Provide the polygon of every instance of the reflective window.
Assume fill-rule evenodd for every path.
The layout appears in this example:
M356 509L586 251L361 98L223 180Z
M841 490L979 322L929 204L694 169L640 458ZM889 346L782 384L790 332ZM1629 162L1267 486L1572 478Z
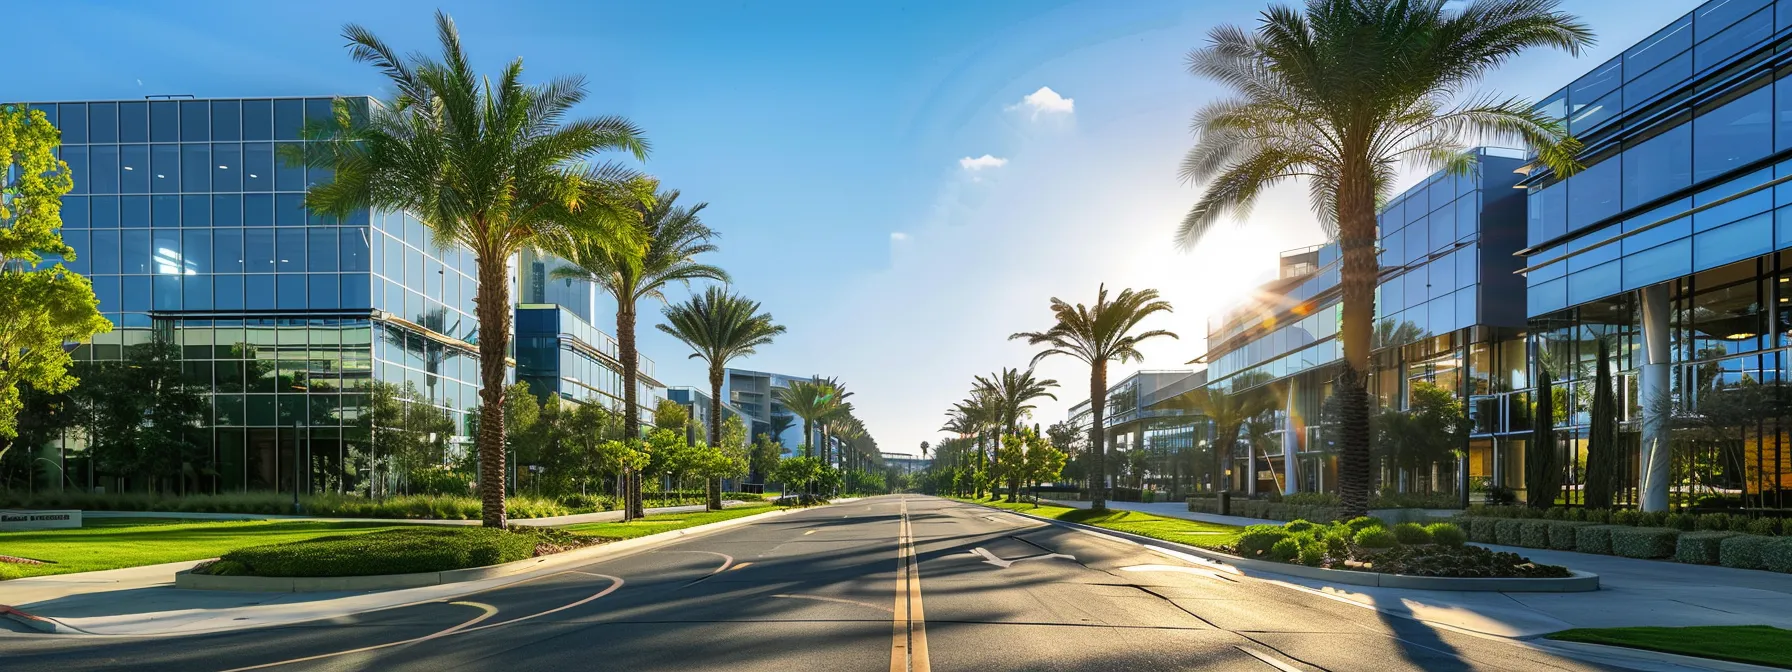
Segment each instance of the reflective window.
M119 104L119 141L127 143L140 143L148 141L148 106L146 102L124 102Z
M242 102L242 139L246 141L268 140L272 139L273 116L272 109L272 101L266 100L250 100Z
M1627 108L1634 108L1691 77L1693 69L1691 52L1686 52L1659 66L1628 81L1624 88L1624 103Z
M339 289L338 276L333 273L313 273L308 276L308 285L310 302L307 307L317 309L334 309L339 308Z
M294 99L273 100L274 114L274 140L298 140L302 138L303 118L303 101Z
M186 195L181 198L181 225L185 227L211 227L210 197L203 195Z
M210 273L215 269L210 265L214 255L212 247L213 231L206 229L190 229L182 231L181 254L184 273Z
M1694 67L1698 70L1704 70L1758 43L1773 33L1772 10L1768 9L1746 18L1717 34L1705 39L1694 47Z
M1692 218L1695 231L1702 231L1771 209L1773 205L1773 191L1763 189L1694 214ZM1704 190L1694 196L1693 205L1699 206L1710 204L1734 196L1769 181L1772 175L1772 169L1764 169Z
M1567 300L1569 304L1578 304L1620 292L1621 288L1620 278L1621 264L1614 261L1571 274L1567 277Z
M231 144L212 144L212 191L225 192L233 192L242 191L243 170L241 145Z
M116 103L93 103L88 106L89 120L89 141L95 143L113 143L118 141L118 108Z
M126 228L146 228L151 225L150 202L150 196L124 196L119 199L120 209L120 224Z
M64 145L59 151L61 159L67 163L69 174L74 183L68 194L87 194L89 187L89 171L88 148L84 146L72 146Z
M152 272L159 275L178 275L183 273L184 268L180 248L180 230L176 229L155 230L152 235L151 252Z
M244 308L250 310L270 310L275 308L275 275L269 274L247 275L242 276L244 283Z
M88 143L87 122L87 106L83 103L69 103L59 105L59 118L55 122L61 133L62 143Z
M1690 185L1692 180L1691 159L1691 130L1687 124L1682 124L1626 149L1622 161L1624 177L1623 203L1626 208L1639 206L1653 199Z
M1430 229L1429 234L1430 243L1434 250L1446 248L1456 241L1456 233L1453 209L1447 207L1435 211L1428 216L1426 222Z
M108 312L116 312L122 310L122 297L120 287L120 276L98 276L91 279L100 310Z
M1652 228L1625 239L1620 243L1624 254L1628 254L1691 235L1692 217L1688 216ZM1667 217L1681 214L1692 207L1692 200L1683 198L1669 203L1648 212L1626 219L1624 226L1624 232L1636 231Z
M210 140L209 104L203 101L182 101L180 105L181 127L181 140L189 142L201 142Z
M1594 101L1617 91L1621 83L1621 74L1623 70L1623 59L1620 57L1611 59L1574 82L1569 88L1570 113L1577 116Z
M151 157L151 191L155 193L178 193L180 189L180 148L176 145L152 145L150 149Z
M244 275L212 275L214 298L213 307L217 310L239 310L244 308L243 281Z
M243 190L250 192L263 192L272 191L274 187L274 166L273 145L268 143L247 143L242 147L243 174Z
M1773 220L1768 212L1712 230L1694 235L1694 266L1700 270L1766 253L1771 250L1773 234Z
M280 226L304 226L306 222L306 212L303 206L303 194L277 194L276 199L276 210L275 225Z
M1457 240L1464 240L1476 236L1478 225L1478 219L1476 211L1478 206L1478 198L1474 195L1466 195L1458 199L1454 205L1455 213L1455 221Z
M1630 289L1650 285L1691 272L1691 239L1682 239L1678 241L1626 256L1622 261L1624 287Z
M243 199L243 222L245 226L274 226L274 200L272 194L244 194Z
M88 192L100 194L112 194L119 193L119 179L120 175L118 146L112 145L96 145L91 148L89 159L90 162Z
M182 170L181 179L185 191L198 192L210 191L210 177L214 167L211 161L211 146L207 144L186 144L180 146L182 158Z
M333 272L338 270L337 255L339 244L338 230L330 227L307 228L308 244L307 256L308 260L307 270L314 272Z
M1767 156L1773 146L1772 88L1763 87L1714 109L1705 112L1694 119L1693 166L1695 180L1701 181Z
M188 310L213 310L212 293L212 277L208 275L194 275L182 278L183 292L183 309Z
M92 214L90 222L93 228L115 228L119 226L119 212L118 197L104 196L91 198L91 208ZM63 208L65 212L69 209L71 199L65 198ZM70 227L65 222L65 228Z
M306 229L276 229L277 241L276 245L277 259L276 271L281 273L296 272L303 272L306 268L306 250L307 244Z
M342 274L340 278L340 307L346 309L371 309L371 290L369 284L370 276L363 274Z
M212 230L212 270L216 273L241 273L244 269L244 233L243 229L227 228Z
M1754 11L1768 7L1773 4L1772 0L1724 0L1717 2L1707 2L1694 11L1694 40L1705 40L1718 33Z
M260 228L246 228L244 232L244 271L250 273L272 273L275 267L274 229Z
M126 279L121 285L121 296L122 310L130 312L146 312L152 308L152 284L144 278L137 279Z
M121 248L123 254L122 258L123 264L122 272L126 274L147 274L151 272L151 256L153 252L150 234L150 230L124 230ZM126 308L126 310L139 310L144 308Z
M212 212L213 220L212 227L235 227L242 226L242 196L219 194L212 197Z
M63 197L59 213L63 229L86 228L90 226L90 214L88 204L88 199L79 197Z
M241 106L238 101L216 101L211 103L211 140L218 141L235 141L241 138L240 122Z
M1589 166L1567 180L1571 198L1567 202L1569 230L1575 230L1616 214L1620 211L1621 173L1621 163L1615 156Z
M181 197L173 195L158 195L152 197L152 226L157 227L179 227L181 223L180 214L180 207Z
M1559 183L1543 188L1532 202L1536 209L1535 213L1530 215L1536 222L1535 228L1539 236L1531 240L1532 245L1564 235L1567 231L1567 199L1568 184Z
M306 308L307 302L306 298L307 280L305 274L282 274L275 276L277 280L277 308L284 310L301 310Z
M296 150L300 145L296 143L280 143L273 159L275 164L275 179L276 189L280 191L302 191L306 189L305 174L305 167L301 164L289 161L285 154Z
M178 103L171 101L151 101L150 106L150 142L179 142L179 112Z
M146 145L124 145L119 147L119 158L120 170L118 178L120 193L133 194L149 193L150 177L149 150Z

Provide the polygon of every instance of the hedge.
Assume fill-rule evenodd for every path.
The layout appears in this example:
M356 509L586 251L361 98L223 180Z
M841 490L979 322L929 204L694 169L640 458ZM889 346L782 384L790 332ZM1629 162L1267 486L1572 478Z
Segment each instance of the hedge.
M1612 529L1611 540L1613 554L1625 557L1644 559L1658 559L1671 557L1675 554L1678 537L1682 534L1680 530L1662 527L1639 527Z
M453 527L420 526L349 536L332 536L287 543L243 548L225 554L206 571L213 574L279 577L332 577L435 572L500 564L533 557L543 537L539 533L477 527Z
M1762 557L1763 568L1776 572L1787 573L1792 573L1792 539L1784 538L1774 538L1766 545Z
M1715 565L1719 563L1722 542L1726 539L1736 536L1736 533L1724 531L1696 531L1679 535L1676 546L1675 560L1682 563Z
M1620 525L1590 525L1575 529L1575 546L1573 550L1577 552L1609 555L1613 553L1612 546L1612 534L1614 530L1631 528Z
M1461 525L1468 533L1469 540L1474 542L1491 544L1497 543L1496 528L1498 520L1486 518L1468 518L1459 520Z
M1727 567L1741 569L1765 569L1764 558L1768 546L1777 541L1769 537L1743 534L1721 539L1718 564Z
M1577 529L1584 527L1594 526L1596 523L1580 521L1548 521L1548 548L1555 550L1572 551L1577 549Z
M1516 519L1506 519L1497 521L1496 530L1496 544L1514 546L1522 545L1522 530L1526 520Z
M1520 545L1528 548L1541 549L1549 548L1549 532L1551 527L1561 522L1557 520L1526 520L1520 526Z
M1228 515L1272 520L1289 521L1295 520L1332 521L1341 518L1340 510L1334 506L1312 505L1249 499L1235 497L1230 501L1231 509ZM1189 512L1219 514L1217 497L1205 496L1189 496L1186 501Z

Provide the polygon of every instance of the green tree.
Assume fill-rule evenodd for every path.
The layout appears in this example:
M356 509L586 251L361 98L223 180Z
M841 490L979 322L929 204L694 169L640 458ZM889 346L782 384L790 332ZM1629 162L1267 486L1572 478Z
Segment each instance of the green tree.
M1123 364L1143 357L1137 348L1143 341L1162 336L1178 338L1173 332L1161 329L1132 333L1143 320L1158 312L1173 312L1170 303L1159 299L1159 293L1153 289L1140 290L1124 289L1109 302L1107 289L1102 284L1093 308L1078 304L1073 305L1055 297L1050 300L1056 323L1047 331L1014 333L1010 340L1025 339L1031 345L1050 346L1033 357L1033 365L1052 355L1069 356L1089 364L1092 416L1090 443L1094 455L1091 488L1092 509L1103 510L1106 502L1104 422L1108 363L1115 361Z
M1035 407L1031 402L1036 399L1045 398L1058 399L1049 391L1058 385L1057 381L1050 379L1041 380L1035 377L1033 368L1022 370L1004 367L1001 371L987 378L976 376L976 388L984 393L993 405L1000 431L1006 434L1018 434L1021 420L1028 416ZM1020 479L1017 471L996 469L1001 472L1009 474L1007 502L1017 501Z
M1575 170L1580 143L1566 136L1565 124L1519 99L1464 94L1492 70L1535 47L1554 47L1576 55L1594 41L1590 30L1549 0L1481 0L1451 9L1444 0L1307 0L1304 11L1282 6L1266 9L1254 30L1222 25L1210 31L1207 45L1189 55L1190 72L1230 87L1236 95L1208 103L1193 118L1197 141L1180 166L1182 178L1208 186L1177 230L1177 240L1192 247L1222 218L1242 217L1270 187L1291 180L1305 182L1314 212L1340 246L1343 318L1340 333L1346 365L1340 377L1340 493L1345 517L1366 512L1371 478L1369 404L1365 387L1370 363L1374 291L1378 277L1376 208L1394 194L1400 167L1408 162L1465 175L1475 166L1466 144L1505 140L1523 142L1537 150L1540 164L1562 176Z
M1597 359L1590 416L1583 505L1590 509L1610 509L1613 503L1614 492L1620 485L1621 455L1617 442L1617 408L1611 373L1611 362L1609 342L1601 337L1598 341Z
M80 411L97 472L134 478L141 487L160 492L164 483L172 482L174 490L184 495L196 485L197 477L211 468L210 450L195 440L209 406L207 398L182 377L179 346L159 339L127 348L125 360L88 363L81 374L89 382L72 392Z
M1559 457L1555 428L1555 408L1556 396L1553 390L1553 382L1547 368L1538 367L1535 408L1533 415L1533 432L1527 444L1525 457L1527 505L1533 508L1548 508L1553 506L1561 492L1563 479L1563 469Z
M803 445L805 457L815 457L816 425L851 409L851 404L843 400L852 394L844 391L828 380L794 380L788 387L775 389L775 396L790 412L803 421L804 439Z
M647 241L643 254L608 244L602 238L560 237L548 249L569 263L552 271L553 278L589 281L611 296L616 301L616 332L619 358L623 367L624 407L631 410L638 408L639 356L637 346L637 304L647 299L665 300L664 291L669 285L700 279L727 281L729 276L719 267L698 262L698 256L718 249L711 241L718 235L701 221L700 212L708 205L703 203L688 207L678 205L679 191L661 193L651 204L640 206L639 219ZM627 509L631 517L644 515L637 485L633 485ZM640 435L638 414L631 412L624 415L626 436Z
M74 259L76 253L61 239L60 198L74 187L69 166L55 156L61 135L42 112L18 105L0 105L0 314L7 318L0 321L0 458L9 451L17 434L16 418L22 406L19 387L23 383L49 395L67 391L79 381L68 373L72 363L66 344L81 342L112 328L101 315L89 280L64 268L59 259Z
M653 410L652 423L656 429L677 430L681 435L686 433L692 421L690 416L689 409L677 402L667 399L660 399Z
M1446 462L1456 457L1462 449L1469 431L1469 424L1461 402L1453 391L1425 381L1415 381L1410 388L1409 400L1405 409L1386 407L1379 412L1372 423L1375 439L1374 457L1395 471L1411 475L1420 473L1433 464Z
M1266 385L1269 377L1257 372L1247 372L1232 379L1227 386L1211 385L1201 387L1167 401L1164 407L1182 410L1186 413L1203 415L1213 423L1214 433L1209 446L1212 452L1211 469L1211 482L1215 491L1230 491L1231 482L1226 476L1226 464L1231 459L1241 429L1248 420L1271 409L1273 402Z
M776 336L785 333L785 327L775 324L769 312L760 312L760 304L714 286L682 303L668 306L663 311L666 323L657 325L658 329L679 339L693 349L690 358L703 360L706 364L713 408L709 418L708 439L712 445L723 444L722 395L725 369L730 361L755 354L757 347L769 345ZM709 482L709 505L712 510L721 508L720 481Z
M1055 447L1049 440L1039 436L1036 431L1025 435L1026 452L1024 461L1023 478L1035 487L1034 502L1036 508L1038 500L1036 490L1038 483L1059 478L1067 461L1067 454Z
M435 25L442 55L436 60L420 53L403 56L367 29L351 24L343 28L352 59L375 66L397 90L394 98L359 115L339 101L335 120L310 126L303 159L309 166L333 171L334 180L312 186L304 199L307 209L343 216L363 208L407 212L430 229L439 245L469 248L477 265L475 308L478 325L482 419L476 439L483 524L501 528L508 522L505 501L505 377L513 310L509 295L508 260L524 248L551 240L574 238L633 259L643 246L636 205L652 200L653 181L614 162L594 166L585 162L606 151L626 151L643 160L649 148L639 129L620 116L564 121L564 117L587 96L582 77L558 78L544 85L524 84L521 59L512 60L496 78L481 78L474 72L452 19L438 11Z
M782 457L784 449L782 445L768 435L761 433L756 439L752 446L749 462L751 478L763 482L768 479Z
M374 498L390 495L394 483L405 492L448 492L452 494L465 494L467 489L453 485L455 479L445 473L448 440L456 431L455 423L445 410L430 404L413 383L407 383L402 387L383 381L374 381L369 385L366 409L355 421L355 426L369 439L367 450L368 475L365 494Z

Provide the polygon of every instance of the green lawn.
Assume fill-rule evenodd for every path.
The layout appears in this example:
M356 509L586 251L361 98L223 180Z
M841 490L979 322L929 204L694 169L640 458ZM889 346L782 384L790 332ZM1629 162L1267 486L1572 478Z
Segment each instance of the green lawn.
M959 501L1021 512L1037 516L1100 527L1205 548L1212 548L1233 543L1242 529L1238 527L1176 518L1170 518L1133 511L1110 510L1102 512L1045 504L1035 507L1031 504L957 499Z
M719 511L680 513L656 514L631 522L584 523L566 526L562 528L577 533L619 540L628 539L763 513L774 510L775 506L769 502L752 502Z
M355 534L409 526L392 524L315 521L204 521L165 519L88 518L83 528L21 532L0 532L0 554L56 563L41 565L0 563L0 580L27 577L122 568L215 557L239 548L307 539L328 535Z
M1747 626L1643 627L1588 629L1573 629L1546 635L1549 639L1626 647L1692 656L1792 669L1792 631L1766 626L1752 625Z

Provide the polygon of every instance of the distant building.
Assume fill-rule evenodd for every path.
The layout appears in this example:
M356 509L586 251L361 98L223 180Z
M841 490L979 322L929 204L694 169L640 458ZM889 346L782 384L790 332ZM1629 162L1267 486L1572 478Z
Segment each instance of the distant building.
M904 453L896 453L884 452L880 454L886 466L896 469L900 473L907 475L913 475L925 471L931 463L931 459L919 457Z
M668 388L666 392L666 398L687 408L692 421L692 426L688 439L693 441L700 438L707 440L707 432L714 402L707 393L692 387L681 386ZM741 417L744 423L749 419L738 409L729 404L721 404L722 418L725 422L730 417ZM749 441L751 429L749 426Z
M791 455L806 442L802 436L802 421L777 401L776 390L788 388L791 382L813 380L818 376L797 376L730 368L726 369L722 393L726 403L739 410L750 422L750 436L772 433L774 419L782 417L790 420L789 427L774 437L784 446L786 455Z

